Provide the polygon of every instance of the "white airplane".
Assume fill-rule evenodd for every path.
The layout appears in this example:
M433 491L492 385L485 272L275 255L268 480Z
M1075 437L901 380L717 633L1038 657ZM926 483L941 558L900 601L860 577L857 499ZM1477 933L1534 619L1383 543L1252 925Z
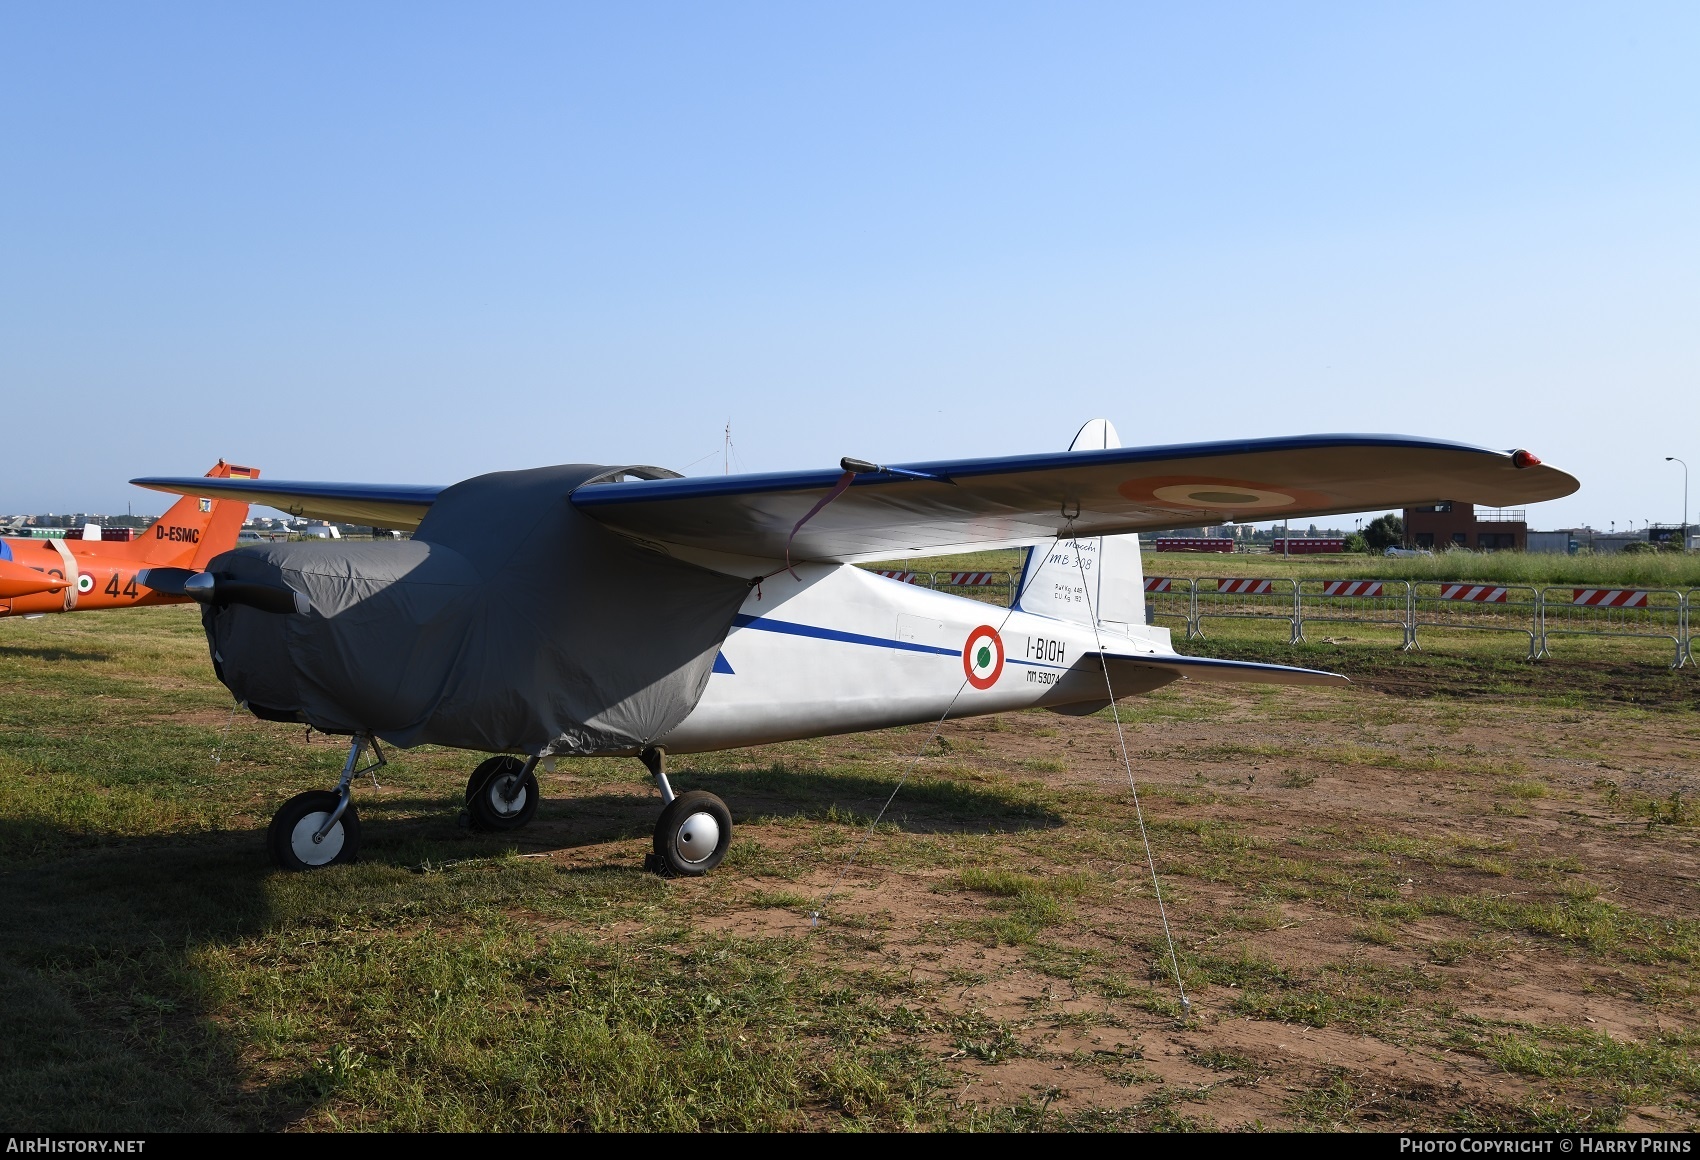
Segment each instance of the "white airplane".
M152 477L132 482L161 491L244 500L326 520L415 531L409 542L246 545L214 559L203 573L155 569L145 583L200 599L217 675L252 713L353 738L338 786L295 796L275 813L267 841L279 866L301 870L354 860L361 836L352 783L384 760L378 743L444 745L497 753L472 773L467 813L478 828L507 831L528 823L538 807L537 765L575 754L642 757L664 798L651 863L667 874L704 875L723 859L733 827L725 802L706 791L673 794L664 757L1039 707L1080 715L1178 680L1337 685L1346 677L1316 670L1183 656L1147 617L1138 533L1209 522L1303 517L1458 500L1507 507L1568 495L1579 483L1531 455L1400 436L1329 435L1123 450L1107 420L1090 421L1065 453L887 467L847 458L839 470L686 479L658 468L581 465L485 475L447 488ZM853 563L997 547L1028 548L1013 606L1008 609L883 578Z

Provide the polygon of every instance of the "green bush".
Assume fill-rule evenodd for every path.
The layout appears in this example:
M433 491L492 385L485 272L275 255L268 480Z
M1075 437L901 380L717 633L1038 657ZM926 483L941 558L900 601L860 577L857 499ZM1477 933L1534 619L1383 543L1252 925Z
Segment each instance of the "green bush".
M1392 513L1388 513L1374 519L1363 530L1362 537L1371 552L1381 552L1391 546L1402 544L1404 535L1404 528L1401 516Z

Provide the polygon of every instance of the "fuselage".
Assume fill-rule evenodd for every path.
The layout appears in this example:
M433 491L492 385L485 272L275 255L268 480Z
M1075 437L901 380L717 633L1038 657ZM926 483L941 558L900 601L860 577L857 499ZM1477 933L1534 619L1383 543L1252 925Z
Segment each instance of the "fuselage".
M1101 644L1117 653L1173 654L1166 629L1131 626L1126 633L1004 608L899 582L853 566L798 565L796 580L783 571L751 591L724 643L702 698L689 715L657 743L674 753L698 752L906 725L935 720L1039 707L1093 707L1107 703L1103 673L1091 660Z
M98 610L183 602L188 598L158 593L138 582L137 573L150 565L137 549L144 541L122 542L1 537L11 564L40 574L46 579L70 581L64 588L0 597L0 617L63 612L77 610Z
M187 597L154 591L141 582L139 574L152 566L198 570L214 556L235 546L248 510L247 502L186 495L132 540L0 537L0 616L28 616L75 611L93 611L187 602ZM207 480L257 479L258 470L234 465L220 459L208 473ZM31 577L40 577L40 589L32 587Z

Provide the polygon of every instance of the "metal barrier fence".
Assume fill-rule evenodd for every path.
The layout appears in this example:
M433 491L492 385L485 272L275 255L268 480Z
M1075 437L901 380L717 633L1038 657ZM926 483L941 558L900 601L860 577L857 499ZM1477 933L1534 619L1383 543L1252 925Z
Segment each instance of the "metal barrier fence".
M1569 636L1670 641L1673 669L1698 662L1693 649L1700 638L1700 619L1695 618L1700 589L1624 589L1560 586L1536 587L1485 583L1255 578L1192 578L1151 576L1144 579L1149 623L1178 622L1188 640L1203 638L1205 619L1234 619L1287 622L1290 644L1303 643L1305 623L1355 623L1401 630L1401 650L1420 650L1423 631L1486 631L1521 635L1527 642L1530 661L1551 657L1550 638ZM877 575L946 592L980 595L1007 606L1014 597L1014 578L1010 572L935 572L880 570Z
M962 595L967 595L1008 606L1013 600L1013 578L1010 572L936 572L931 574L931 586L936 590Z
M1633 637L1668 640L1673 646L1672 668L1681 668L1689 658L1688 613L1690 603L1683 593L1675 590L1588 588L1570 586L1544 588L1541 595L1540 642L1538 657L1549 657L1548 637L1561 636Z
M1362 624L1398 629L1401 635L1401 650L1406 651L1416 648L1412 600L1412 584L1406 581L1348 580L1302 580L1299 585L1299 636L1302 640L1304 625L1312 622Z
M1684 661L1695 661L1694 652L1694 641L1700 638L1700 632L1696 632L1697 625L1694 613L1696 596L1700 596L1700 588L1685 592L1683 601L1684 619Z
M1435 630L1491 631L1523 634L1528 640L1527 659L1534 660L1539 656L1540 626L1540 592L1533 587L1449 582L1419 582L1412 585L1409 647L1420 650L1420 629L1425 626Z
M1193 636L1204 637L1203 622L1206 618L1286 621L1289 626L1289 643L1295 644L1303 642L1299 587L1298 580L1273 578L1206 578L1194 582L1193 605Z
M1159 577L1146 577L1144 583L1149 623L1155 624L1165 619L1182 621L1186 639L1193 639L1198 633L1196 621L1196 582L1189 578Z
M917 571L893 570L876 570L875 574L885 578L896 580L905 583L915 584L929 588L933 586L932 573Z

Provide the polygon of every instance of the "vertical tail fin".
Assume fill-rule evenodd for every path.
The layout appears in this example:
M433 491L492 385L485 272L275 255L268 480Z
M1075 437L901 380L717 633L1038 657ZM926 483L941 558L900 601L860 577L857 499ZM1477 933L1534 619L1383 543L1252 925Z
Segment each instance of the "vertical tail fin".
M179 500L132 544L137 561L157 566L185 567L200 570L214 556L235 546L238 533L247 518L249 507L247 503L231 500L187 496ZM221 459L206 475L210 478L258 478L259 470L230 464Z
M1146 620L1142 556L1137 534L1065 540L1028 549L1021 580L1017 607L1027 612L1090 625L1092 611L1108 627L1137 633ZM1069 450L1109 449L1121 446L1116 430L1107 419L1093 419L1082 427Z

